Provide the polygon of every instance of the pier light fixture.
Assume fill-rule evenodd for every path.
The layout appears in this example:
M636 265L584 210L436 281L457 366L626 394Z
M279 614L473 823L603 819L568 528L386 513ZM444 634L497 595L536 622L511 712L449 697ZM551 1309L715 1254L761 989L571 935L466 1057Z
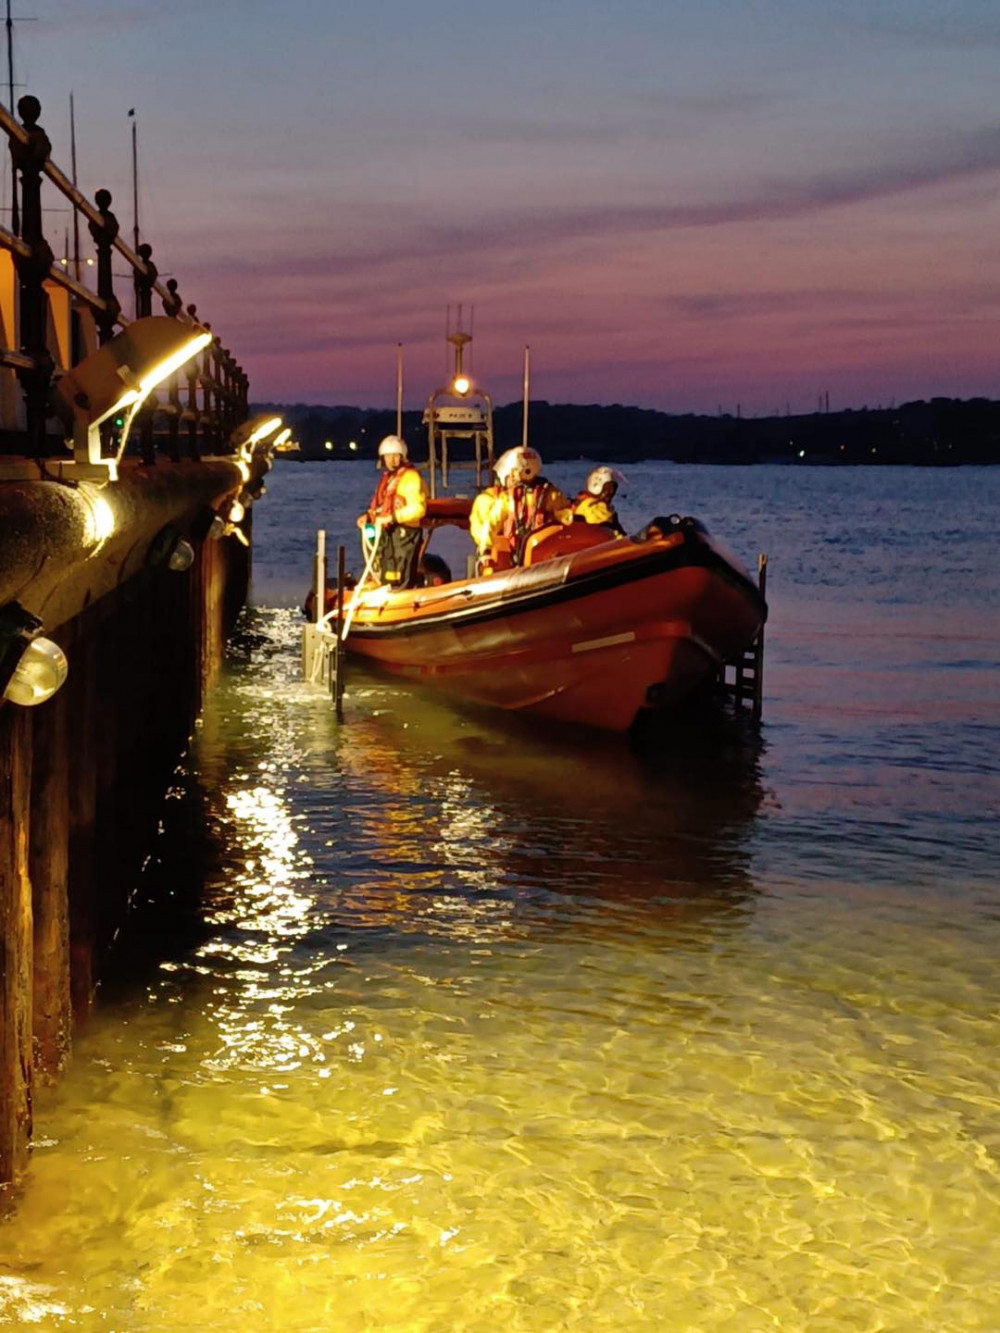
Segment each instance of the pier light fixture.
M246 509L243 503L239 499L235 499L230 503L226 517L228 522L232 524L236 524L242 521L246 513Z
M194 547L181 534L173 524L167 524L157 535L150 545L147 555L147 563L154 567L165 567L174 572L185 572L194 562L196 553Z
M116 481L118 467L135 414L152 391L212 342L211 332L166 316L146 316L137 320L61 377L56 387L57 403L73 423L74 462L82 472L101 473L108 479ZM121 435L115 458L102 457L99 426L111 418L121 422Z
M249 419L241 424L232 434L231 442L236 451L238 458L249 461L258 445L268 440L282 428L283 422L281 417L264 413Z
M44 702L54 694L65 681L68 671L68 663L64 652L55 642L40 635L42 621L28 612L15 601L0 609L0 698L24 706L33 706Z
M192 545L186 540L181 537L176 544L167 562L168 568L174 572L184 572L193 565L195 558L195 551Z
M452 387L456 395L463 397L467 395L472 386L471 381L465 374L457 374L453 380Z

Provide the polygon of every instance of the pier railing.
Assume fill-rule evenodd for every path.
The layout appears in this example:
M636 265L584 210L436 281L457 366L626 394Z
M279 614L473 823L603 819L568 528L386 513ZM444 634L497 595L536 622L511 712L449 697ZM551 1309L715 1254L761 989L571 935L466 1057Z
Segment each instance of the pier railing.
M152 315L157 298L165 315L211 333L211 325L199 319L195 304L185 305L175 278L161 282L148 242L134 250L122 240L109 191L97 189L92 203L51 160L51 143L38 122L42 107L34 96L24 96L18 100L19 121L0 103L0 126L7 135L17 178L11 229L0 227L0 454L39 458L64 454L67 434L53 403L52 390L59 377L130 324L115 288L112 259L117 253L131 269L136 317ZM235 358L215 335L202 352L151 394L138 414L128 449L154 464L158 449L174 460L231 452L231 434L248 414L248 379ZM43 229L42 180L56 189L69 202L75 238L84 224L93 244L95 255L82 260L76 244L73 253L57 259ZM97 290L82 280L93 271ZM111 433L116 423L102 427Z

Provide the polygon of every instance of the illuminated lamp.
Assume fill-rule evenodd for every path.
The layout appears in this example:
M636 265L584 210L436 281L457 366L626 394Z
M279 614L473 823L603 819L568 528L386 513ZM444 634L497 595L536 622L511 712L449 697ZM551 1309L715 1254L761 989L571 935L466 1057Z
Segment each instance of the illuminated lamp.
M277 449L282 448L291 439L292 431L290 427L284 427L274 438L272 442L272 446Z
M260 414L243 422L231 434L230 443L238 455L248 460L252 455L256 446L272 437L282 428L283 422L281 416L269 416L265 414Z
M117 480L118 466L136 412L152 391L212 341L212 333L165 316L147 316L137 320L61 377L54 389L56 407L64 417L72 420L74 461L78 468L102 473L107 479ZM122 433L114 459L102 457L99 426L111 418Z
M68 662L62 649L50 639L41 636L42 621L12 601L0 611L0 698L24 706L34 706L44 702L54 694L65 681L68 671Z
M168 524L156 536L150 546L147 556L148 563L154 567L164 566L174 572L182 572L190 568L195 559L195 549L172 524Z
M238 499L233 499L230 504L226 516L227 523L236 524L242 521L246 513L246 509L243 503Z
M471 381L465 374L458 374L454 379L452 385L453 390L456 395L464 397L469 391L471 387Z

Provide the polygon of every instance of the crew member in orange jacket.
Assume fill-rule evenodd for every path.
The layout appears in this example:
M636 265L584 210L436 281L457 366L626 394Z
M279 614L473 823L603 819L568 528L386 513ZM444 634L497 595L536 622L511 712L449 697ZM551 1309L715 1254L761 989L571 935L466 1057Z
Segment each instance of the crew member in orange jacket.
M587 478L585 488L576 498L573 508L573 521L582 521L592 524L599 524L610 528L620 535L624 535L624 529L619 519L613 503L618 487L618 475L608 466L600 466L592 471Z
M520 446L511 452L514 456L507 471L505 491L498 500L494 511L499 532L510 541L514 565L520 565L523 561L526 542L531 535L544 527L558 523L567 524L572 521L572 506L564 494L541 474L542 459L538 452L530 446Z
M394 587L405 588L414 586L417 558L421 537L421 521L426 513L427 503L424 485L419 471L409 463L407 447L404 441L396 435L388 435L379 444L378 455L385 469L368 508L356 521L362 530L371 523L375 529L374 539L378 544L373 569L378 580Z

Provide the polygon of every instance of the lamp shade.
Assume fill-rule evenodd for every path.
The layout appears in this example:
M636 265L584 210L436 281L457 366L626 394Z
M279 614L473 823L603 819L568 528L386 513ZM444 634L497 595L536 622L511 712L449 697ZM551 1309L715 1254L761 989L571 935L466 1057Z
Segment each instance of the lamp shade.
M140 400L211 341L212 335L196 326L164 316L147 316L137 320L61 377L54 391L73 415L83 414L89 426L98 425L114 413Z

